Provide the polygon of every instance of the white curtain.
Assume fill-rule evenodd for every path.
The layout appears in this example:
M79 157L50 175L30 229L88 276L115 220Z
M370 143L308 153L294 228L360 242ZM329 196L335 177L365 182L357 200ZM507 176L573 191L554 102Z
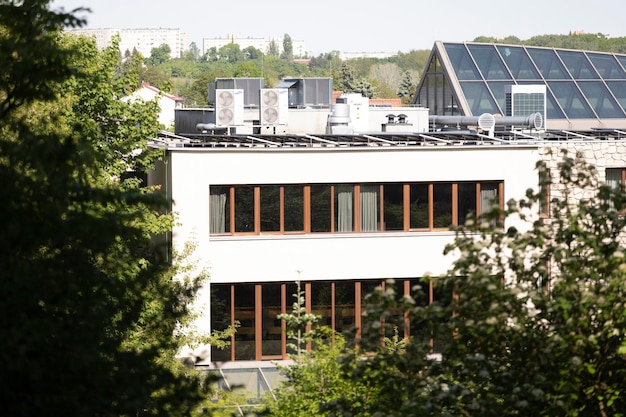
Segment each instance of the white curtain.
M337 218L337 232L346 232L353 231L353 185L337 185L337 205L338 209L336 214Z
M481 214L489 211L493 207L499 205L498 196L498 184L480 184L480 210Z
M375 185L361 185L360 190L360 228L363 232L379 230L378 223L378 216L379 212L378 208L379 196L379 186Z
M220 194L211 194L210 197L210 233L225 233L226 227L225 223L226 215L226 204L227 196L225 192Z

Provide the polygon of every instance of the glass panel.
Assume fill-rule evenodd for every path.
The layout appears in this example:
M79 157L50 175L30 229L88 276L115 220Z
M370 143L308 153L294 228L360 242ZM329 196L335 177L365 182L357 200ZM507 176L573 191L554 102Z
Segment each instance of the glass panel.
M424 229L429 228L429 219L428 186L427 184L410 184L410 229Z
M466 183L458 183L458 225L461 226L465 225L466 221L472 218L472 216L476 214L477 210L477 201L476 197L477 193L477 184L474 182L470 182Z
M565 64L567 68L572 75L574 79L597 79L599 78L598 74L582 52L570 51L558 51L558 54Z
M587 55L593 64L600 74L604 79L622 79L626 78L626 72L619 65L616 59L612 55L604 54L600 54L588 53Z
M210 205L209 209L210 221L210 233L230 233L230 187L224 186L212 186L210 189Z
M384 215L384 230L390 231L397 230L404 230L404 218L403 195L403 184L384 184L383 189L383 195L384 201L383 205Z
M541 78L538 72L524 49L520 47L506 46L498 46L497 48L512 74L514 79L527 79L536 80Z
M498 193L499 187L498 183L480 183L480 214L486 213L500 205ZM492 224L495 226L495 220Z
M304 231L304 187L300 185L294 185L292 186L284 186L284 229L286 232L293 231Z
M231 284L210 284L211 301L210 302L210 326L212 330L225 330L231 323ZM231 361L231 345L223 349L218 349L211 344L211 361Z
M237 186L235 189L235 232L254 232L254 188L249 186Z
M496 81L494 82L487 82L488 86L491 91L497 102L497 106L499 107L499 111L497 113L504 115L506 114L506 101L505 86L511 85L511 81Z
M449 228L452 224L452 184L448 183L437 183L433 185L433 224L434 228Z
M280 186L262 186L260 189L260 223L261 231L280 231Z
M626 109L626 81L608 81L607 84L609 88L613 94L617 99L623 109Z
M353 201L354 187L351 185L337 185L335 188L335 230L338 232L350 232L354 230L354 208Z
M316 323L321 326L327 326L328 328L332 328L332 287L331 282L311 282L311 313L320 316L320 320Z
M444 325L433 334L433 351L436 353L440 353L453 339L453 335L448 326ZM449 288L445 288L443 284L436 285L436 282L433 286L433 302L439 304L442 308L447 309L449 308L453 300L453 293ZM451 318L443 317L442 316L440 324L448 323Z
M355 324L355 285L354 281L337 281L335 285L335 330L340 333L350 330Z
M626 55L616 55L616 57L618 61L621 65L624 70L626 70Z
M591 109L585 101L583 96L573 82L549 82L548 85L554 94L559 103L569 118L596 118Z
M461 82L461 87L467 100L469 106L473 115L477 116L483 113L490 113L492 114L500 112L485 83L481 82Z
M380 230L379 225L379 217L380 185L360 185L360 230L363 232L371 232Z
M311 232L331 232L331 185L313 185L310 187L311 209Z
M565 68L558 59L554 50L544 49L528 48L528 52L536 64L537 67L545 79L571 79Z
M604 84L598 81L580 81L578 84L583 93L599 117L604 118L621 118L625 116L615 99L610 94Z
M254 284L236 284L234 291L234 319L240 321L240 326L235 334L235 360L255 360L255 344L254 340L255 332L255 297Z
M480 79L480 75L463 44L452 44L446 43L444 45L453 68L459 80L476 80Z
M607 168L605 172L605 182L611 189L615 190L619 190L622 180L622 168Z
M431 292L430 290L431 286L429 283L425 283L418 279L411 279L411 297L414 299L416 307L427 307L431 302ZM412 342L426 344L430 344L432 336L428 326L427 320L419 320L410 317L410 325L409 329Z
M282 311L282 303L281 284L277 283L264 283L262 286L262 304L261 308L262 314L262 355L282 355L281 345L282 332L281 321L277 317ZM291 306L291 303L286 304Z
M478 45L472 44L467 47L476 62L483 76L487 80L495 80L512 79L499 56L493 45Z
M361 282L361 304L362 312L361 310L362 322L362 327L374 321L379 321L382 319L379 317L375 317L362 314L368 309L368 302L365 301L366 296L374 291L378 287L382 286L382 281L378 280L365 280Z

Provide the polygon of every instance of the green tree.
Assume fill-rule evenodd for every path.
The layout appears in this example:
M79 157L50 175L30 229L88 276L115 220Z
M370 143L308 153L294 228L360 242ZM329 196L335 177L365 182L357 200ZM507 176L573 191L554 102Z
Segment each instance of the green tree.
M118 46L99 52L94 40L61 36L60 28L82 24L69 13L49 11L49 0L17 1L1 0L0 5L0 56L5 63L0 70L0 175L5 181L0 212L8 226L0 236L0 247L4 254L0 263L1 320L0 359L0 390L4 414L14 416L51 415L73 416L186 415L203 396L199 378L177 366L174 357L183 341L175 331L188 320L188 306L201 282L197 278L175 279L179 271L165 262L152 237L171 228L172 216L159 214L167 203L157 194L123 175L130 169L142 170L156 155L144 152L146 139L158 132L155 103L123 103L119 99L128 93L129 80L120 69Z
M171 47L167 44L161 44L160 46L152 48L150 53L150 57L146 58L146 65L157 66L171 59Z
M200 50L195 42L191 42L189 46L189 49L184 53L183 57L187 60L191 61L196 62L199 60L200 56Z
M272 39L269 44L268 47L267 55L278 57L279 55L279 49L274 39Z
M283 51L280 58L290 61L294 58L293 53L293 43L291 38L289 34L284 34L283 41Z
M626 318L624 306L626 295L626 261L623 240L626 224L623 213L626 196L621 188L616 190L598 182L595 168L578 159L565 155L556 170L548 170L544 163L537 164L542 182L539 193L529 189L526 199L510 202L505 210L495 209L481 218L471 220L458 231L455 241L445 251L458 257L450 271L444 277L430 278L437 287L454 293L453 301L425 306L415 302L420 298L419 286L412 296L398 299L391 284L374 293L368 316L390 319L397 308L428 329L426 341L412 336L404 351L390 353L380 345L381 332L391 332L394 322L366 322L357 346L373 355L346 354L343 359L345 375L363 382L378 395L375 402L355 404L341 399L327 405L335 415L439 416L444 415L487 416L622 416L626 406L622 383L626 375ZM534 212L547 184L560 195L551 200L552 219L537 218ZM504 216L517 216L528 221L529 230L505 229L492 226ZM429 356L431 337L440 347L440 358Z
M402 100L404 104L408 104L411 100L414 94L415 94L416 86L413 81L410 72L405 72L399 87L398 86L397 94Z
M244 60L244 55L240 48L239 44L233 43L229 43L219 48L218 53L219 59L234 64Z

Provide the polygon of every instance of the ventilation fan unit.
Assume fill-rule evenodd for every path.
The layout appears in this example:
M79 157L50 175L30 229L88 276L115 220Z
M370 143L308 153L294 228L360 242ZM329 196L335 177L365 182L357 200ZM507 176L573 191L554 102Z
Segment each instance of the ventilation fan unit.
M276 88L272 89L260 89L260 125L287 125L288 105L288 89L284 88Z
M244 102L244 94L243 89L216 89L215 106L215 117L216 125L221 126L234 126L243 124Z

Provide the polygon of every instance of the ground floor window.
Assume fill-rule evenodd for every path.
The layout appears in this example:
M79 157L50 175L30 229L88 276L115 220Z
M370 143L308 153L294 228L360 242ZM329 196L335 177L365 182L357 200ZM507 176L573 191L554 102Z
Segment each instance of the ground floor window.
M293 282L276 282L274 283L254 283L211 284L211 329L221 330L238 321L239 327L230 341L230 346L224 350L212 348L211 356L213 361L260 360L288 359L289 350L285 324L276 316L291 312L297 285ZM342 333L355 328L360 328L364 320L363 313L364 297L377 287L386 285L384 280L344 280L340 281L317 281L301 283L301 290L304 295L307 312L319 315L322 319L317 323ZM412 296L418 305L427 306L436 300L447 304L452 302L452 293L436 286L432 283L424 283L417 278L395 280L398 294ZM433 335L424 323L409 320L404 311L395 311L391 317L400 337L412 335L429 341L435 353L450 340L451 335Z

